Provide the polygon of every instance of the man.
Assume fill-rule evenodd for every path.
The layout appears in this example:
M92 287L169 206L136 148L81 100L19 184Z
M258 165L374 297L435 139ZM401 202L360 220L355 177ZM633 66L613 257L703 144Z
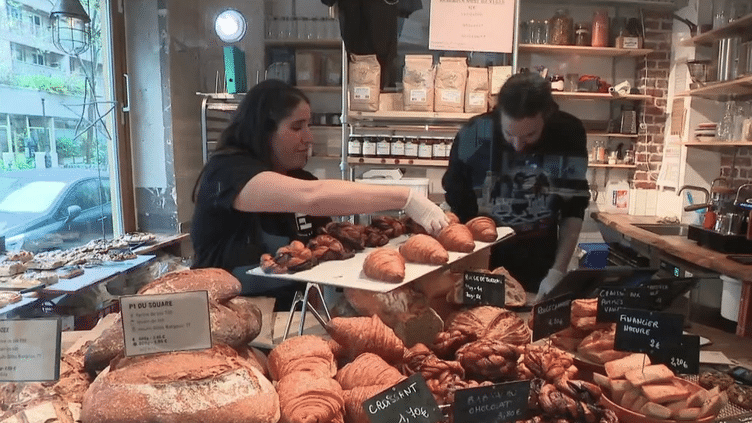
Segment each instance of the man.
M459 130L452 147L448 168L442 180L447 202L463 222L479 215L491 216L499 226L509 226L516 231L515 237L496 245L492 251L490 267L503 266L531 292L538 292L539 299L562 279L576 246L589 198L589 189L586 177L587 165L586 133L582 121L570 114L560 111L551 94L550 83L536 73L514 74L502 87L498 96L498 105L494 110L475 117Z

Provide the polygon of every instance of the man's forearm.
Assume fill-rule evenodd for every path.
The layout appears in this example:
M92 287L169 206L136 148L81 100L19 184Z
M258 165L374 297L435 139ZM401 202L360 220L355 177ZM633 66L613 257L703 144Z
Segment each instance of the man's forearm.
M559 240L555 260L552 268L556 269L564 273L566 273L568 265L571 259L578 242L579 237L583 222L583 219L572 217L565 218L561 221L559 231Z

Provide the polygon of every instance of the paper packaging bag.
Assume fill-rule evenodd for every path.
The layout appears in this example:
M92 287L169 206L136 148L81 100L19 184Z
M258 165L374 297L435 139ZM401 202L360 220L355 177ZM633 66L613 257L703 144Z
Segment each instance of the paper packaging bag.
M465 93L465 105L464 109L465 113L483 113L488 110L489 92L489 83L488 68L469 67Z
M499 91L503 85L512 74L512 66L491 66L489 69L489 104L492 109L496 106L497 98Z
M341 85L342 79L342 55L338 52L328 52L323 54L323 64L324 73L323 82L325 86L337 86Z
M355 111L374 112L378 110L379 104L381 69L377 59L376 55L350 55L351 62L349 68L349 88L350 110Z
M382 92L380 95L379 107L379 111L404 111L403 95L401 92L397 93L386 93Z
M313 86L318 85L320 78L320 57L318 53L313 51L297 51L295 57L295 71L296 85L301 86Z
M434 111L439 112L445 112L462 113L464 110L465 94L465 88L467 80L467 59L464 57L440 57L435 79L435 96Z
M434 85L435 69L432 55L405 55L405 65L403 81L404 107L405 111L411 111L434 112Z

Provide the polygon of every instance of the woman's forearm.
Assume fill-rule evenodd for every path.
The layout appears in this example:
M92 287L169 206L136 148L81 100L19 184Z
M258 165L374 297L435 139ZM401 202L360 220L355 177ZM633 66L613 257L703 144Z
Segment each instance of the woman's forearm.
M249 212L290 212L303 213L314 216L331 216L351 214L369 213L403 208L408 198L410 188L363 184L339 180L302 180L271 172L262 172L250 180L235 199L234 205L236 209Z

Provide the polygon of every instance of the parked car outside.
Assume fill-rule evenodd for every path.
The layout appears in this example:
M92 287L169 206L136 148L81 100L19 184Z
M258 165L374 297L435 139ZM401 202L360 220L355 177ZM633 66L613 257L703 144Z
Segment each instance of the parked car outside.
M112 237L113 231L112 208L108 172L86 169L47 168L4 172L0 174L0 236L4 237L4 243L6 251L18 251L22 249L35 252L57 249L65 249L82 245L93 239Z

